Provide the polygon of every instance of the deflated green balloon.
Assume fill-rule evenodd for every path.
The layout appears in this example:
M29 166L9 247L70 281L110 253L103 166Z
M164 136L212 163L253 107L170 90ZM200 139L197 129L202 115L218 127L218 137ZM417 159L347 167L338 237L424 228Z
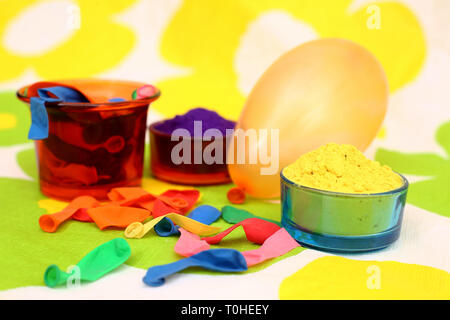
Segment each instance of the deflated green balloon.
M257 218L271 222L278 225L279 226L281 226L280 222L275 221L270 219L263 218L255 215L243 209L239 209L232 206L227 205L222 208L222 218L227 222L231 224L235 224L240 222L246 219L253 218Z
M94 281L100 278L104 275L113 270L125 262L131 256L131 249L127 241L122 238L116 238L99 246L90 252L76 265L79 271L80 281ZM49 287L55 287L66 283L71 274L61 271L57 265L50 265L46 270L44 276L44 282Z

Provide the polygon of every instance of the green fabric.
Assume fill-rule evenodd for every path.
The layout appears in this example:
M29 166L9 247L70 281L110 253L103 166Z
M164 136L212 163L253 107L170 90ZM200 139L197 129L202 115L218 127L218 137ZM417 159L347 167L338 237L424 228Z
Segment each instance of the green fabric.
M126 240L122 238L116 238L105 243L95 248L82 258L80 262L75 265L78 269L75 274L78 276L80 281L95 281L124 263L131 256L131 249ZM47 268L44 274L44 281L47 286L51 287L66 284L71 274L60 270L59 267L53 264Z
M16 124L14 127L2 130L0 130L0 146L9 146L22 143L30 142L27 137L29 127L31 123L31 119L29 109L26 104L17 99L14 91L6 91L0 93L0 115L6 115L15 119Z
M408 191L407 202L426 210L450 217L450 194L447 189L450 185L450 122L446 122L438 128L435 137L437 142L442 148L446 155L444 156L433 153L406 153L388 150L381 148L376 151L375 159L381 163L389 165L393 170L403 174L418 176L422 178L418 181L411 183Z

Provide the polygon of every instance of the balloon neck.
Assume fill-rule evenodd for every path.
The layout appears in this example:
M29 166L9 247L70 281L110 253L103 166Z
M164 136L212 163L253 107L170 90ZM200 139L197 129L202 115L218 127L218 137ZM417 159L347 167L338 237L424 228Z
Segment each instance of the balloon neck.
M50 265L46 270L44 276L44 281L47 286L52 288L63 284L66 283L66 282L70 275L65 272L61 271L58 266L54 265Z

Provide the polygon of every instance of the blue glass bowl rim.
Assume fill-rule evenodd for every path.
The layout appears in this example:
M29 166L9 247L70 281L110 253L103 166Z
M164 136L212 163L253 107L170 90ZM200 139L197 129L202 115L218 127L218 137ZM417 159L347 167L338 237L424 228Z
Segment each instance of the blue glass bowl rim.
M400 173L393 171L402 178L403 184L398 188L384 192L378 193L347 193L324 190L314 188L298 184L290 180L284 176L283 172L285 168L280 171L281 182L285 183L291 187L301 190L303 190L319 194L330 196L352 198L372 198L383 196L387 196L396 195L401 193L408 189L409 183L407 179Z

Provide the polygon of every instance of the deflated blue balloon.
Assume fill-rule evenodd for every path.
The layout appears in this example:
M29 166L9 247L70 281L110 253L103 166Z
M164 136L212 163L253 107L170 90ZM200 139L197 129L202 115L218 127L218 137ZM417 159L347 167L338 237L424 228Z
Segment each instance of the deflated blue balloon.
M60 86L53 87L37 89L39 97L30 97L31 124L28 135L28 139L39 140L48 138L49 126L48 116L45 104L49 102L89 102L89 100L80 92L71 88ZM53 94L56 98L51 97L49 93Z
M247 264L245 258L239 251L232 249L211 249L203 251L192 256L169 264L150 267L143 279L144 283L150 286L160 286L164 284L165 278L171 275L190 267L199 267L214 271L225 272L241 272L247 270Z

